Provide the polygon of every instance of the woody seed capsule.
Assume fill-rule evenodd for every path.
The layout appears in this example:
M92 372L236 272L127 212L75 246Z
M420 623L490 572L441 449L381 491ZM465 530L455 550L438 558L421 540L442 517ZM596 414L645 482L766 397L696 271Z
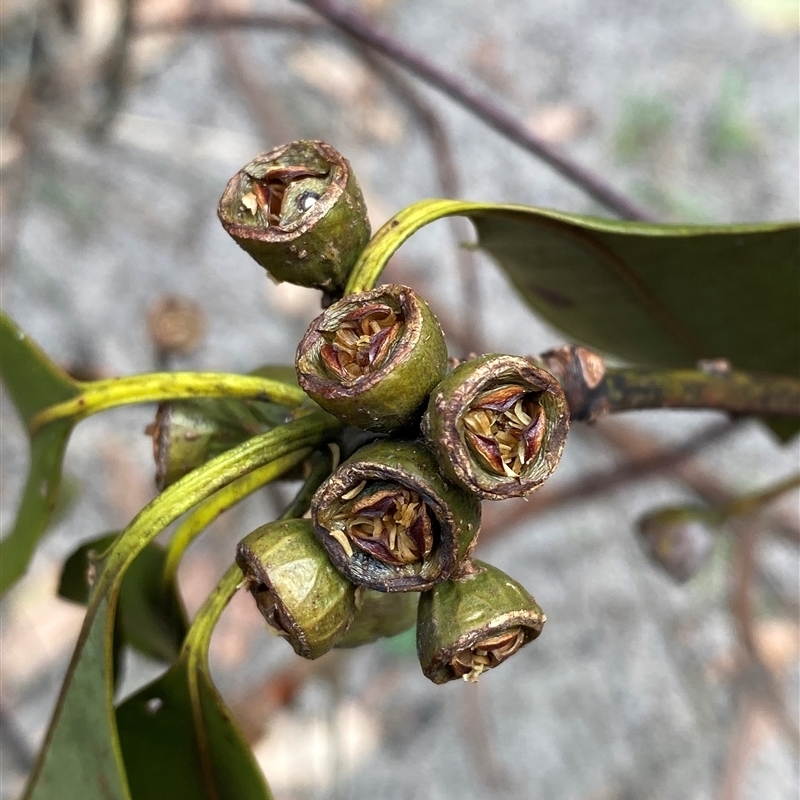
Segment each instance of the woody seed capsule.
M336 570L313 535L311 521L303 519L292 519L269 523L252 532L238 545L236 559L247 581L247 585L268 625L273 632L287 639L297 654L308 659L318 658L337 644L351 623L355 610L355 587Z
M564 394L555 378L526 359L510 355L486 355L462 364L442 380L431 394L422 425L426 441L435 454L444 473L449 479L487 499L501 499L526 495L538 487L554 470L561 457L569 425L569 412Z
M219 203L218 215L223 226L233 239L277 280L324 290L334 296L344 285L351 269L369 239L370 229L363 196L348 161L329 145L318 141L297 141L274 149L255 158L230 180Z
M385 592L421 591L448 577L471 551L479 530L480 504L475 496L444 481L430 452L420 443L382 440L361 448L320 487L312 501L312 516L317 536L338 569L354 583Z
M417 626L417 650L423 674L435 683L442 684L458 678L475 683L480 675L504 662L541 633L546 617L532 596L517 582L495 567L477 560L465 563L457 576L422 594L419 604Z
M299 384L316 403L348 424L372 431L391 432L417 421L430 391L442 378L446 370L447 351L441 327L427 304L411 288L395 285L384 285L372 291L348 296L333 304L310 325L297 350L296 367Z

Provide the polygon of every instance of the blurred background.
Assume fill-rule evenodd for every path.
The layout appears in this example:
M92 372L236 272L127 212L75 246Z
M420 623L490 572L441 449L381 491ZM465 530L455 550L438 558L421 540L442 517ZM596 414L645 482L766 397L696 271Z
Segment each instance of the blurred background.
M721 500L770 485L798 469L798 441L783 445L755 421L730 424L714 412L640 412L574 428L558 473L529 503L487 504L479 554L527 585L549 616L542 638L479 683L435 687L420 674L412 634L306 663L266 632L253 603L237 595L211 643L214 675L252 745L278 800L333 798L541 798L545 800L774 800L798 797L798 494L718 534L711 564L681 586L647 560L634 533L637 518L659 505ZM394 64L367 54L297 3L255 0L4 0L0 9L1 306L61 364L81 379L169 368L244 372L264 362L292 362L297 341L319 309L316 292L273 283L220 229L215 206L229 177L256 154L294 138L324 138L351 160L366 196L374 229L413 200L444 195L609 214L551 169ZM350 0L347 6L494 100L548 142L570 154L664 221L719 222L795 219L798 215L800 96L797 0L504 0ZM82 618L82 609L54 597L61 561L83 541L124 526L155 493L150 439L142 433L155 409L137 406L91 418L73 433L66 462L66 499L28 574L1 603L0 797L17 798L45 731ZM386 278L418 287L439 313L456 357L475 350L531 354L564 343L564 337L532 316L489 260L457 246L473 237L468 224L441 222L416 236L391 263ZM187 606L192 613L232 560L236 540L275 515L292 489L285 486L258 494L217 521L189 551L179 577ZM9 530L25 474L27 441L6 399L0 411L0 523ZM161 665L128 653L121 696L159 675ZM262 20L251 28L224 22L244 14Z

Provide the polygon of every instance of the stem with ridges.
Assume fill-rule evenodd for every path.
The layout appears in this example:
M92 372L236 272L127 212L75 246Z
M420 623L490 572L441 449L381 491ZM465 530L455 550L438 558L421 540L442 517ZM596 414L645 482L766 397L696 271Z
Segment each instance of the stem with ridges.
M222 373L171 373L167 372L129 376L80 384L81 394L64 402L48 407L35 416L30 424L33 433L45 425L56 420L70 418L78 421L96 413L120 406L139 403L196 398L229 398L267 401L293 408L297 407L308 399L302 390L293 385L263 377Z
M671 370L629 367L607 367L603 358L599 354L580 345L565 345L530 358L533 362L543 366L557 378L565 393L573 421L593 421L610 413L632 410L674 408L719 410L738 416L746 415L787 417L800 416L800 379L785 375L771 375L731 370L726 360L710 367L708 362L699 362L705 369L689 370Z
M236 593L242 581L242 572L234 563L225 573L216 586L205 600L193 619L183 643L180 658L186 658L189 676L196 674L197 669L208 673L208 648L212 632L225 608Z
M341 424L328 414L320 411L291 422L253 438L217 457L203 466L192 471L168 488L139 513L111 551L106 564L93 589L93 595L102 594L107 588L105 584L114 580L119 571L124 571L140 551L174 520L211 494L253 471L281 457L300 449L317 445L341 429Z
M274 480L304 460L312 452L308 447L282 457L240 478L221 489L198 505L176 530L169 544L166 555L163 577L164 584L168 586L175 581L180 561L188 548L201 532L221 514L267 484Z

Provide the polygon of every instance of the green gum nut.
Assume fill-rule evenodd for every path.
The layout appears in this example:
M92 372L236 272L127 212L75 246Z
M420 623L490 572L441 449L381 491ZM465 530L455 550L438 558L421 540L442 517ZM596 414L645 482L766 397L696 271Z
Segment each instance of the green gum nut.
M546 617L532 596L517 582L495 567L477 560L466 563L457 577L438 585L420 596L417 624L417 651L423 674L437 685L459 678L473 682L483 673L500 664L541 633Z
M442 470L448 478L483 498L495 500L524 496L536 489L548 478L560 461L569 427L569 412L566 399L559 383L551 374L519 356L489 354L463 363L441 381L431 393L422 426L426 441L436 455Z
M416 623L419 594L411 592L389 594L368 589L358 588L356 596L357 607L353 621L343 638L336 643L336 648L354 648L371 643L381 638L396 636L410 629Z
M359 255L369 240L370 231L365 202L349 163L331 145L318 141L297 141L274 149L255 158L230 180L219 203L218 216L227 233L276 280L323 290L333 296L339 293Z
M308 659L317 659L336 645L351 624L355 610L355 587L333 567L324 550L316 540L309 520L294 519L273 522L256 529L238 544L236 558L258 607L272 631L287 639L297 654Z
M155 421L146 431L153 437L153 448L156 465L156 487L162 491L192 470L218 455L256 435L272 429L286 421L291 415L288 409L270 402L201 398L201 399L162 403L158 407Z
M192 470L216 456L256 435L272 429L291 419L291 411L283 406L268 401L234 400L219 398L203 398L161 403L157 409L155 421L146 429L146 433L152 436L157 488L162 491ZM297 386L295 370L287 365L265 365L248 373ZM302 467L289 472L295 478L302 473Z
M299 384L318 405L348 424L371 431L390 432L417 422L430 392L444 376L447 363L447 350L442 329L427 303L410 288L396 285L384 285L372 291L348 296L332 305L311 324L297 350L296 367Z
M688 581L708 563L712 556L714 544L714 536L705 518L705 510L701 508L676 507L656 510L641 518L638 523L639 538L645 552L652 562L657 565L674 580L680 583Z
M384 592L420 592L450 576L474 546L480 525L480 502L476 496L444 481L431 452L422 443L380 440L361 448L332 474L313 497L311 510L315 533L336 567L355 584Z

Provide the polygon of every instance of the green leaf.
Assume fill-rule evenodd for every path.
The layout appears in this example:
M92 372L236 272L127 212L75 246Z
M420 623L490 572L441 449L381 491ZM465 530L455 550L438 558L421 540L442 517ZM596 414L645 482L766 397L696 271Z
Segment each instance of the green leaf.
M111 734L106 706L112 702L113 670L111 655L115 598L111 596L96 597L89 625L85 624L78 641L76 652L81 658L74 658L68 674L69 694L62 693L55 712L58 723L49 729L43 751L48 757L40 758L25 797L38 800L131 800L126 786L117 737Z
M161 800L165 798L190 798L194 800L269 800L271 795L250 749L213 684L208 667L208 645L218 612L213 609L214 605L223 607L241 579L241 572L235 568L229 572L198 614L180 658L166 674L125 701L117 710L117 720L121 745L133 800ZM212 624L195 626L211 610Z
M24 796L28 800L130 800L119 742L113 705L113 653L115 610L125 574L138 555L173 521L212 493L265 464L295 450L317 445L340 430L340 424L326 414L315 412L245 442L185 476L153 500L115 541L99 570L91 592L82 630L68 670L46 739Z
M4 593L24 572L36 546L48 523L58 499L64 453L73 425L72 421L64 420L45 427L30 435L32 420L38 412L51 405L70 399L80 393L80 385L73 381L55 364L5 315L0 312L0 376L30 436L30 462L27 480L13 529L0 543L0 594Z
M40 348L4 313L0 312L0 375L27 429L30 430L32 418L40 411L49 406L69 399L80 393L80 386L44 354Z
M166 556L165 550L159 544L151 543L137 556L123 579L117 616L119 630L115 633L121 644L128 644L151 658L171 663L177 657L187 629L185 612L174 581L165 584L163 579ZM96 570L101 557L116 541L118 534L110 534L83 544L69 557L63 567L57 593L65 599L85 605L89 600L90 586L88 579L90 569Z
M442 216L467 215L476 225L480 246L494 257L528 305L570 338L634 364L666 368L694 367L700 358L727 358L736 369L796 376L800 371L800 226L796 223L713 226L660 225L613 221L529 207L439 200L420 201L401 212L374 236L355 268L347 291L358 291L376 277L392 253L418 229ZM522 341L519 347L529 351L535 343Z

